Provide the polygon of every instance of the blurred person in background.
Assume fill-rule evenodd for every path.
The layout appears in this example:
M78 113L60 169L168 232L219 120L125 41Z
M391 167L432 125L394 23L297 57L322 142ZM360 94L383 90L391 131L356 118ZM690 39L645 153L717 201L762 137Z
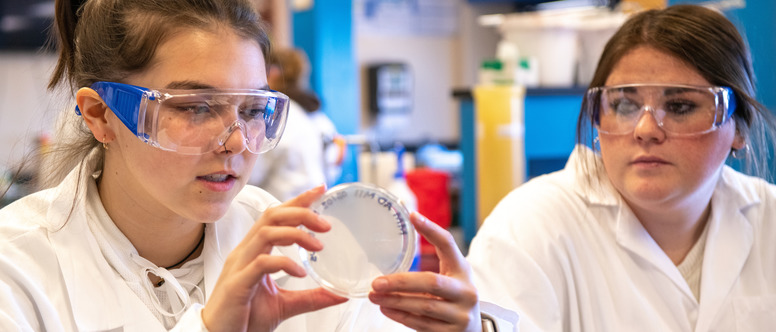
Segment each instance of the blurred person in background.
M318 97L311 91L305 88L306 78L309 74L309 62L305 54L300 49L286 48L274 48L269 58L267 78L271 89L284 93L290 98L288 121L291 125L287 126L282 139L273 150L261 155L257 161L249 182L269 192L282 201L290 199L307 190L323 183L333 185L341 173L341 165L345 147L332 122L320 109L321 103Z

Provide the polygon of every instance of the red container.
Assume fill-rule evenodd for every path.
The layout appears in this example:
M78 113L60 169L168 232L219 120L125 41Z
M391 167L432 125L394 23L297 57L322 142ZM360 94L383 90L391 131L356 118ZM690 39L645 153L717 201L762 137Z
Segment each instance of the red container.
M418 212L422 214L435 223L446 229L450 227L452 220L452 216L450 196L448 187L449 177L447 173L427 168L418 168L407 172L405 177L408 185L417 198ZM438 260L434 248L425 238L421 237L420 256L421 254L420 270L425 271L438 271Z

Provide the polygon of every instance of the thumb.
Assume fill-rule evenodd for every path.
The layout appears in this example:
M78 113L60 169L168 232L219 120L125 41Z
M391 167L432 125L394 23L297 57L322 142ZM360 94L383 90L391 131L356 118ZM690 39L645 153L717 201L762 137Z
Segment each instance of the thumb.
M315 311L348 301L348 298L339 296L319 287L320 288L300 291L290 291L282 290L288 293L283 296L286 308L285 312L287 317L283 319L289 318L304 313Z

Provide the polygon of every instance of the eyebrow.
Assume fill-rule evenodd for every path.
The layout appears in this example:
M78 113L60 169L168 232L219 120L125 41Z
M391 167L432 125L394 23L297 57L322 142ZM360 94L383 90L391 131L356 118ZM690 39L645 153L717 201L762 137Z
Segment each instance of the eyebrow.
M167 89L213 89L215 88L211 85L195 81L186 80L184 81L175 81L171 82L164 87Z
M671 88L664 90L664 95L667 96L682 94L688 93L691 92L695 92L698 90L694 89L677 87L673 88Z
M185 89L189 90L204 89L217 89L217 88L209 84L204 83L196 81L188 80L183 81L175 81L171 82L165 86L165 89ZM258 88L258 90L269 90L269 86L270 85L266 84Z

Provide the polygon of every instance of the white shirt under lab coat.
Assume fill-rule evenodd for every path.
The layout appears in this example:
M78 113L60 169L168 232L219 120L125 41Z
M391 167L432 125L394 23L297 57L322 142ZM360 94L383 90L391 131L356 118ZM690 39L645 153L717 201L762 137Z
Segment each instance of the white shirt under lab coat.
M514 190L500 202L484 223L472 243L468 258L474 270L475 282L482 300L496 303L520 313L520 331L772 331L776 323L776 187L758 178L748 177L724 165L712 198L702 269L699 304L678 269L650 236L608 180L588 182L576 163L583 149L589 158L590 149L577 147L564 170L534 179Z
M90 226L94 221L87 217L85 204L89 186L93 184L94 158L80 175L75 170L57 187L28 196L0 210L0 331L161 331L166 330L148 308L109 265L100 250ZM223 218L207 227L203 252L205 295L209 298L227 255L239 242L264 209L278 201L257 187L247 186L236 198ZM364 299L351 301L319 311L296 316L282 323L275 331L394 331L407 329L382 315L378 307ZM174 331L199 331L204 329L201 322L201 304L193 304L180 319ZM281 274L273 275L281 287L288 289L301 289L318 287L310 278L295 278Z

